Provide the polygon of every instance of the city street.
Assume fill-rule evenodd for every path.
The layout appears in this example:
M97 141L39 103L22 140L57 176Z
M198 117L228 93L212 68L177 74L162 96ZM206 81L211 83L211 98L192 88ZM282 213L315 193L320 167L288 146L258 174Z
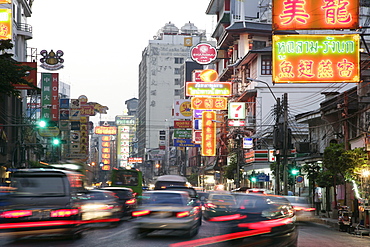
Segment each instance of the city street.
M177 246L182 246L181 242L190 241L177 235L166 232L159 232L142 239L135 239L133 233L131 222L126 221L116 228L101 227L87 231L82 239L76 240L52 239L48 238L40 239L26 239L14 242L0 237L1 246L15 246L19 247L26 246L61 246L84 247L104 246L105 247L148 247L162 247L177 243ZM342 232L340 232L325 225L317 224L309 222L298 223L299 233L298 247L312 247L316 246L325 247L345 247L370 246L369 236L362 238ZM223 231L222 225L208 222L204 222L197 236L192 239L193 240L220 235ZM224 244L214 244L206 246L214 247L228 246Z

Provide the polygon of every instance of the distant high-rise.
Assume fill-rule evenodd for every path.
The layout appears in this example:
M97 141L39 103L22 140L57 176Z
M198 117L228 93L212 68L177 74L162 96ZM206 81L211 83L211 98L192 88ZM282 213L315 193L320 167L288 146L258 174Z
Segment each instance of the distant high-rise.
M159 131L166 129L169 125L168 121L172 120L172 110L174 99L180 99L182 92L184 83L182 78L184 78L182 66L184 65L186 59L190 59L190 50L193 45L206 41L206 37L205 30L199 30L194 24L189 22L179 29L172 23L167 23L149 43L142 53L142 59L139 66L139 95L138 118L138 134L139 156L145 158L146 151L159 148Z

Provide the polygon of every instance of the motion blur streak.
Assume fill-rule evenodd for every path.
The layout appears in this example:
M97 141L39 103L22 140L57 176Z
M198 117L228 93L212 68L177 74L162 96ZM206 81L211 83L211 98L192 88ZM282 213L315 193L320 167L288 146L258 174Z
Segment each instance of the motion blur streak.
M244 223L238 224L238 227L242 228L257 229L262 229L271 230L271 228L279 226L288 224L293 223L293 219L291 218L287 218L285 219L277 219L260 222L248 223Z
M194 247L212 244L226 241L240 238L249 237L262 234L270 233L270 230L264 229L260 229L262 230L256 230L246 231L228 234L217 236L189 241L181 242L169 245L169 247Z
M90 220L85 220L80 223L86 224L95 223L99 223L114 222L118 222L121 220L118 218L109 218L111 219L106 219Z
M237 214L233 215L219 216L210 218L208 221L216 222L227 221L243 219L247 217L248 216L243 216L239 214Z
M0 224L0 229L23 228L34 227L36 227L53 226L62 225L68 225L79 224L82 222L80 221L41 221L39 222L32 222L16 223L12 223Z

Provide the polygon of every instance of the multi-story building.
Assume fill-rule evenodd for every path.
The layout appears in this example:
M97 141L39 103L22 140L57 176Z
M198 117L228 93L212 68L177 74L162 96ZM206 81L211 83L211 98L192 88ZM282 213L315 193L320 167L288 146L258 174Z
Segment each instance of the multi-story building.
M23 118L27 107L27 95L33 94L28 90L21 90L21 97L16 97L4 95L0 95L1 104L0 105L0 177L2 181L4 179L6 167L26 166L26 158L32 158L33 152L28 152L24 145L22 146L22 140L24 140L26 131L25 130L26 124ZM32 26L27 23L27 18L31 17L32 12L31 11L33 0L14 0L12 1L1 1L0 8L2 21L9 19L9 23L12 28L7 29L3 29L9 32L4 36L1 37L2 40L10 38L14 48L9 52L13 54L13 59L19 62L27 62L27 40L32 39ZM3 31L1 35L5 35Z
M142 53L142 59L139 68L139 98L138 117L137 132L139 156L145 158L148 151L159 148L159 131L167 130L172 124L172 111L174 100L181 98L183 84L180 80L182 71L182 67L186 59L190 58L190 50L193 45L206 41L205 31L200 30L193 24L189 22L179 29L172 23L167 23L149 43Z

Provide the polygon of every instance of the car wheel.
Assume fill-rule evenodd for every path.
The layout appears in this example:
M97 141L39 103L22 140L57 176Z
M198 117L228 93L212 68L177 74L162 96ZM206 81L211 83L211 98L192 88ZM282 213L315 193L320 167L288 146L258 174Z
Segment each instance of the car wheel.
M186 238L191 238L197 235L199 231L199 226L197 226L199 225L195 226L187 231L186 230L185 237Z

